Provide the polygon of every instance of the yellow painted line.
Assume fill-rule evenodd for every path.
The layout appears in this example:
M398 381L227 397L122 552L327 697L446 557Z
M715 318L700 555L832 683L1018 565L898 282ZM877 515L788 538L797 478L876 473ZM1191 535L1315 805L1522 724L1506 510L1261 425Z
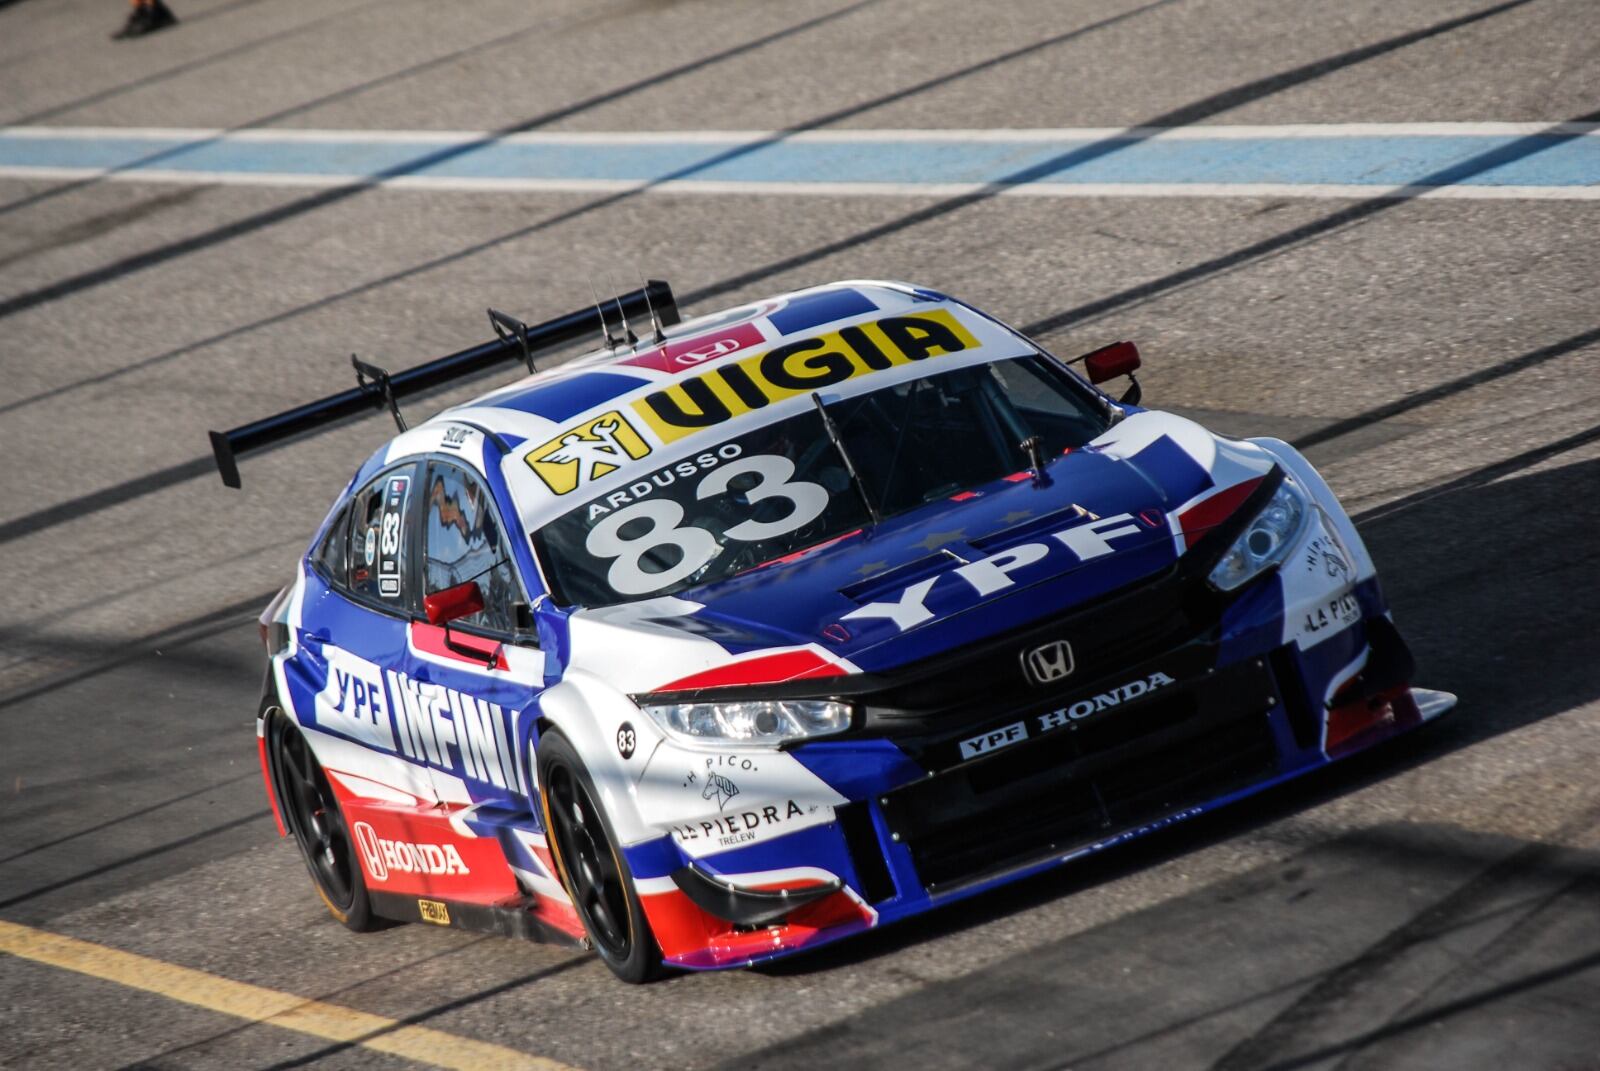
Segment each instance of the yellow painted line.
M251 1022L291 1030L329 1041L348 1043L426 1064L463 1071L576 1071L570 1066L554 1060L344 1007L245 983L101 945L0 920L0 952L140 990Z

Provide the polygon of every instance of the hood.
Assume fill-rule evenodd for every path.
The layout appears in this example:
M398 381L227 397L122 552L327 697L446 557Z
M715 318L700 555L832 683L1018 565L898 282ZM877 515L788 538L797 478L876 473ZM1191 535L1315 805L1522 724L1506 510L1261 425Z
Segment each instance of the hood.
M1204 530L1224 520L1245 494L1273 465L1270 455L1251 444L1219 439L1191 421L1164 413L1136 412L1086 446L1050 462L1044 483L1025 471L714 584L683 591L674 598L575 613L572 620L649 631L657 641L675 632L696 638L695 648L720 647L722 663L784 649L809 650L809 658L763 659L773 667L762 682L833 672L888 670L1052 615L1167 569ZM756 683L747 675L736 681L682 672L707 663L697 657L643 688L689 687L685 682Z

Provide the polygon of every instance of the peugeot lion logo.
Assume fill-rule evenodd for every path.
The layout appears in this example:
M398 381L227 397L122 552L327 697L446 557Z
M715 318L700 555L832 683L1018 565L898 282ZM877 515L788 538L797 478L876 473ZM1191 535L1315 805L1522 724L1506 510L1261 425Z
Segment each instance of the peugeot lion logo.
M1072 673L1075 667L1072 648L1066 640L1058 640L1023 652L1021 660L1025 675L1035 684L1043 685L1064 679Z

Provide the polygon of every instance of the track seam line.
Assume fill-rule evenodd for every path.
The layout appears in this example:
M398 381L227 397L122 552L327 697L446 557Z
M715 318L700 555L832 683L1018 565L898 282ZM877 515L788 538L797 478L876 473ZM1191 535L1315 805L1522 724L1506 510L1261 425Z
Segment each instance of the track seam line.
M231 979L98 944L0 920L0 952L67 971L71 971L250 1022L280 1028L334 1042L347 1043L437 1067L473 1071L578 1071L569 1065L502 1046Z

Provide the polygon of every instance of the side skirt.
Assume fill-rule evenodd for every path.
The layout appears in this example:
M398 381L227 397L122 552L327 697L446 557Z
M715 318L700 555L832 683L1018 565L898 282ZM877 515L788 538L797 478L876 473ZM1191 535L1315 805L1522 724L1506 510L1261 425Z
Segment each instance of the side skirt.
M490 905L457 901L448 901L395 893L368 890L373 913L392 920L410 923L423 923L577 949L588 950L591 946L586 938L578 938L545 922L534 914L538 901L531 897Z

